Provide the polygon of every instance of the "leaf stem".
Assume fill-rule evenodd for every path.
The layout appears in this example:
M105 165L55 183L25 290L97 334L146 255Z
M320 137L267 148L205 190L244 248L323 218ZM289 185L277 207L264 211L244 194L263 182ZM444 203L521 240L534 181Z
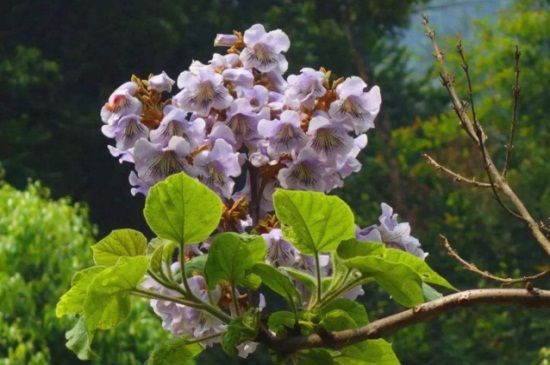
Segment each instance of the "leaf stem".
M314 257L315 257L316 265L317 286L317 301L320 302L321 302L322 296L322 288L321 277L320 264L319 253L316 253Z

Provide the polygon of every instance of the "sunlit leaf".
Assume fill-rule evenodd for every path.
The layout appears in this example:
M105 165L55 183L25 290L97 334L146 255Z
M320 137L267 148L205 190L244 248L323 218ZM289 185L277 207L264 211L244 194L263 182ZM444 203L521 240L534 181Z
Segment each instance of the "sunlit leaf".
M211 190L201 183L183 173L179 173L171 176L152 187L146 199L144 213L147 223L159 237L185 244L197 244L207 239L219 223L222 211L222 203L219 197Z
M277 217L284 225L283 230L285 237L295 245L303 254L314 255L321 252L335 251L340 242L355 236L354 219L352 211L340 198L333 196L328 196L322 193L306 191L291 191L279 189L275 193L273 199Z
M98 265L110 266L116 264L120 257L128 257L145 255L146 251L147 241L146 237L140 232L130 229L113 230L108 236L104 238L96 244L92 246L94 262Z

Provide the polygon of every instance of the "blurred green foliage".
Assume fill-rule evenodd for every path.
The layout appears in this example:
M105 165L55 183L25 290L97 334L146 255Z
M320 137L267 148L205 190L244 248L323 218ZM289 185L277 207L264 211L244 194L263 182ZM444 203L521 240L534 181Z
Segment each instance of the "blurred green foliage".
M0 364L20 365L75 364L81 363L65 346L65 333L72 325L75 320L55 318L55 306L59 298L68 287L72 275L78 270L91 264L91 251L89 247L94 241L95 228L89 223L87 209L79 204L73 204L67 199L51 200L49 190L37 182L29 184L25 191L19 191L7 184L0 185ZM166 335L158 320L148 309L148 301L136 301L128 322L115 331L99 333L95 340L94 349L99 356L93 363L98 364L140 364L145 361L154 345Z

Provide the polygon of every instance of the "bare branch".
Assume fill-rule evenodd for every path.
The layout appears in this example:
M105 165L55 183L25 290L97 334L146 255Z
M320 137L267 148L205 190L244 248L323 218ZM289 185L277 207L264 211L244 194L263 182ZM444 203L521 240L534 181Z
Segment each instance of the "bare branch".
M492 274L486 271L482 271L474 264L462 258L454 248L450 244L445 236L440 235L443 244L445 248L451 256L461 263L466 270L473 272L487 279L493 280L498 282L502 284L502 286L507 286L519 283L523 283L532 282L540 278L550 272L550 270L546 270L540 273L531 276L520 278L512 279L514 278L503 278Z
M435 169L440 170L446 173L452 177L454 181L463 182L472 185L476 187L491 188L491 184L483 182L479 182L474 179L476 178L470 179L466 178L459 174L440 164L427 154L422 154L422 157L426 159L427 163L435 168Z
M442 54L435 40L435 33L429 25L427 16L423 16L423 23L427 30L427 34L432 41L436 57L442 68L442 77L445 86L450 96L460 121L461 125L480 149L484 159L486 169L495 197L503 209L509 214L515 218L524 222L530 230L533 236L549 256L550 254L550 241L541 230L540 226L531 215L521 200L515 193L495 166L483 142L482 144L484 134L480 125L476 121L472 122L464 108L463 102L458 97L452 82L453 78L448 71L445 65ZM503 195L507 197L517 210L517 213L510 210L504 203L496 190L497 185L499 187Z
M521 54L517 45L516 44L515 59L515 77L513 89L512 93L513 97L513 115L512 122L510 127L509 138L508 142L506 146L506 156L503 168L502 174L503 178L506 178L507 170L508 172L509 163L514 146L513 145L514 136L517 126L517 111L519 102L519 98L521 91L519 84L519 78L520 72L519 61Z
M550 308L550 291L537 289L530 286L524 289L481 289L465 291L447 296L433 301L421 304L410 309L381 319L359 328L329 333L323 336L315 335L293 337L286 339L281 339L273 337L266 339L265 344L283 356L291 354L299 350L322 347L327 348L337 349L370 339L375 339L387 336L399 330L418 323L426 322L451 311L461 308L484 305L514 305L533 308Z

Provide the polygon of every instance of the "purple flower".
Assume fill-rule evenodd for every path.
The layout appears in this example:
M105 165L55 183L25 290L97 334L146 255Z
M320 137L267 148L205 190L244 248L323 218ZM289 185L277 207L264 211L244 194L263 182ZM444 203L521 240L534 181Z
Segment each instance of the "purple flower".
M131 190L131 194L135 196L136 194L140 193L146 196L148 195L148 192L150 188L150 186L140 179L134 171L131 171L131 172L129 176L129 182L132 187Z
M134 96L137 92L138 86L135 82L126 82L115 90L110 96L107 103L103 107L100 114L103 122L107 124L112 124L114 123L124 116L133 114L137 115L141 115L142 106L141 102Z
M131 115L127 115L110 124L103 125L101 129L104 135L110 138L115 138L116 142L116 148L123 151L131 149L140 138L147 138L149 134L149 128L140 122L140 117L132 113Z
M265 28L260 24L256 24L244 32L243 40L246 46L240 54L240 58L243 63L245 68L255 68L259 71L265 73L275 70L279 73L284 73L288 67L288 62L281 53L287 51L290 46L290 41L287 35L280 30L276 30L266 33Z
M417 238L410 236L411 228L409 223L397 223L397 214L393 214L393 209L385 203L381 203L382 215L379 217L380 225L375 225L362 229L356 226L356 238L363 241L382 242L388 247L404 251L423 259L428 255L421 248L421 244Z
M382 240L388 248L394 248L408 252L423 259L428 255L421 248L419 240L414 237L410 236L411 228L409 223L397 223L397 214L393 214L393 209L385 203L381 203L382 211L382 215L378 218L381 224L378 228L380 232Z
M119 149L115 147L108 145L110 146L107 146L109 151L113 157L115 157L119 158L119 162L121 163L126 162L134 163L133 150L133 148L126 150Z
M368 92L363 91L367 85L361 78L355 76L346 79L343 83L337 86L336 90L339 100L334 101L331 105L329 111L330 116L335 119L350 124L355 130L356 134L362 134L370 128L374 128L374 120L380 109L381 100L380 89L376 85Z
M145 139L141 139L135 144L134 152L135 166L139 179L150 186L152 186L158 182L163 180L170 175L184 171L192 175L193 171L186 160L186 156L192 151L189 144L183 137L175 136L170 139L167 147L163 148L163 146L158 144L154 144Z
M233 34L217 34L215 39L214 42L214 46L229 47L233 46L238 40L237 36Z
M239 98L243 98L247 99L252 107L252 110L258 112L267 105L269 98L269 92L264 86L260 85L256 85L252 88L247 88L249 89L242 88L237 91Z
M253 86L254 77L250 71L243 68L235 68L231 69L227 69L222 72L222 76L224 80L230 82L235 86L236 90L247 89L251 89Z
M323 96L327 90L323 87L323 83L325 75L321 72L310 68L303 68L300 75L290 75L288 78L288 85L284 96L293 100L299 100L302 106L308 109L312 109L315 104L316 98Z
M241 98L234 100L227 114L227 117L225 123L232 131L237 143L234 148L239 149L243 143L253 142L259 139L257 128L258 120L270 117L269 116L269 109L267 108L262 109L259 113L254 112L252 107L247 99Z
M309 123L307 134L311 137L308 144L324 161L329 160L334 160L339 155L346 155L353 149L353 138L348 135L346 130L342 127L340 122L331 121L324 115L319 115L312 118Z
M287 167L280 170L278 174L278 179L282 188L287 189L302 190L325 191L326 183L324 177L325 170L318 158L317 154L312 148L306 147L299 152L297 158L293 161L288 163Z
M177 82L182 91L173 98L175 105L185 110L191 111L195 111L202 116L207 116L212 108L222 110L229 107L233 99L229 94L228 90L223 85L223 77L215 72L211 67L199 67L193 72L189 71L185 71L180 74Z
M162 320L162 326L177 336L187 335L193 338L199 338L222 333L227 327L223 322L207 313L185 305L166 300L152 299L150 303L153 310ZM193 295L201 300L205 302L209 302L208 290L205 284L205 279L201 276L194 276L186 279ZM179 293L161 286L157 283L149 278L143 284L144 288L152 290L176 299L182 297ZM209 293L215 305L221 296L221 289L217 287ZM218 337L207 341L203 341L204 345L209 346L222 340ZM172 264L170 270L175 274L179 269L179 262Z
M173 84L174 86L175 81L168 76L163 70L162 73L151 77L148 81L152 89L158 92L165 92L163 91L171 92L172 88Z
M163 119L157 129L151 131L150 136L150 142L166 146L173 136L179 136L184 138L190 145L192 149L198 147L204 140L205 121L199 117L192 122L189 122L186 117L188 113L181 109L170 106L167 106L164 111L168 112Z
M366 147L367 143L367 138L366 134L362 134L353 140L353 148L345 155L341 155L337 157L336 162L336 170L339 175L344 178L350 175L351 173L360 171L362 165L356 158L359 152Z
M258 124L258 131L261 136L269 140L268 153L276 159L281 153L289 153L306 145L307 135L302 131L300 114L295 111L288 110L281 113L279 119L270 120L266 119L261 120Z
M194 165L197 170L195 176L219 195L225 198L229 198L233 192L234 182L232 178L241 175L241 169L239 161L239 154L234 151L231 145L221 138L215 141L212 151L202 151L194 158Z
M246 341L236 346L236 347L238 351L238 356L245 359L249 356L248 355L256 351L257 347L260 343L251 341Z
M298 257L296 250L292 244L284 239L282 233L281 229L272 229L269 233L261 235L265 241L268 249L266 257L266 262L276 267L283 266L292 267L296 264Z

